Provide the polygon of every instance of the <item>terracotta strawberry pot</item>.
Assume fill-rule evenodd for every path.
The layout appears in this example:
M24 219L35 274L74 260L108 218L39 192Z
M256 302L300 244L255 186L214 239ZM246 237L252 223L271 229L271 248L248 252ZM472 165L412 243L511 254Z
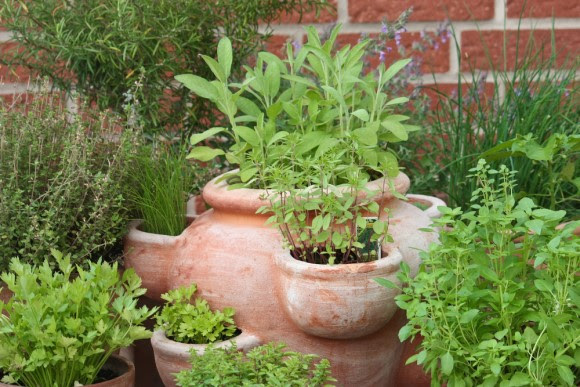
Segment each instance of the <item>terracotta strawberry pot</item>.
M236 312L236 324L244 333L257 337L261 343L284 341L290 350L316 354L331 361L333 377L338 378L338 385L377 386L391 384L395 376L403 348L396 334L405 321L402 311L391 312L388 306L394 294L383 288L385 307L378 323L369 320L368 331L355 333L353 338L327 338L308 333L294 321L283 302L282 270L276 263L276 258L290 254L284 248L280 231L266 224L269 215L256 214L257 209L269 203L263 199L265 191L250 189L229 190L226 181L216 182L219 177L206 185L202 196L211 209L200 215L180 236L155 238L148 243L134 228L126 241L127 262L143 278L145 286L150 288L148 295L155 297L171 289L196 283L201 297L207 300L212 309L234 308ZM430 216L414 205L396 198L387 190L377 201L389 209L389 231L395 242L383 246L384 251L394 254L384 262L392 262L392 276L396 273L395 260L405 261L415 273L420 261L418 252L437 239L436 233L426 233L418 230L431 224ZM408 177L402 173L392 182L399 193L406 193L410 183ZM313 292L310 297L322 302L322 292ZM379 180L370 185L383 185ZM374 283L368 282L366 286L374 287ZM140 246L136 242L147 242Z
M207 347L207 345L199 344L185 344L168 339L163 330L156 330L152 336L151 341L154 353L156 366L165 387L175 387L176 385L174 374L191 368L189 360L191 356L191 351L194 350L197 354L202 355ZM242 332L240 335L228 340L212 344L214 347L223 348L230 348L235 341L238 349L246 352L255 347L260 345L260 340L256 337Z
M385 278L397 283L396 275L403 257L397 248L389 246L381 259L371 262L355 264L333 265L312 264L295 259L288 253L276 255L275 261L279 271L279 291L280 301L290 319L303 331L311 335L333 339L350 339L366 336L376 332L387 324L397 309L394 299L398 292L392 289L386 289L374 281L375 278Z
M133 387L135 384L135 368L133 363L119 356L113 355L107 360L101 371L103 374L110 374L117 375L114 379L108 380L86 386L101 387ZM0 383L0 387L11 386L15 386L2 383Z

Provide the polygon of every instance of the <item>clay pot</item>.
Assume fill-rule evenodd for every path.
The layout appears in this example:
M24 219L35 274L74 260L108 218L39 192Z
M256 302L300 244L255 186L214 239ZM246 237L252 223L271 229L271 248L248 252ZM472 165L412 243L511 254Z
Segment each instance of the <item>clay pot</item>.
M107 361L101 370L111 371L118 376L113 379L95 384L88 385L86 386L101 387L133 387L135 384L135 368L133 363L119 356L112 355ZM2 383L0 383L0 387L6 387L15 386Z
M149 298L159 300L161 295L169 289L167 270L171 263L173 257L167 254L168 246L175 246L180 237L157 234L145 232L140 230L143 220L135 220L129 223L129 230L124 242L124 264L125 268L133 268L142 281L142 287L147 290L145 295ZM196 218L192 216L188 216L188 225Z
M442 214L436 207L442 206L446 206L445 202L439 198L435 197L417 194L406 194L410 204L411 203L420 203L427 207L422 211L428 216L433 219L434 218L439 218Z
M186 206L186 213L188 217L194 217L202 214L207 210L207 206L201 195L193 195L188 199Z
M199 344L185 344L168 339L163 330L156 330L152 336L151 341L154 353L156 366L165 387L175 387L176 383L174 375L179 372L191 368L189 360L191 356L191 351L194 350L198 355L202 355L207 347L207 345ZM238 349L245 352L261 344L257 337L245 333L241 333L240 335L228 340L212 344L216 348L230 348L235 341Z
M378 331L387 324L397 309L394 298L399 292L394 289L386 289L374 281L375 278L385 278L397 283L396 275L403 257L399 250L391 246L381 259L371 262L355 264L331 265L312 264L295 259L288 253L276 255L275 262L279 269L280 300L289 318L303 331L314 336L335 339L351 339L369 335Z
M217 182L218 177L206 185L202 196L211 208L201 215L178 237L158 237L152 243L135 239L144 237L134 229L126 241L129 266L134 267L150 289L148 295L159 295L169 290L194 283L198 285L198 296L207 300L212 309L234 308L236 312L236 324L243 332L257 337L260 343L284 341L290 350L316 354L331 361L333 377L338 379L338 385L376 386L389 385L395 377L403 347L397 336L398 331L405 322L403 311L396 311L391 318L373 333L354 338L331 339L307 333L293 321L282 301L282 271L275 262L277 257L290 254L285 250L279 230L266 224L269 214L256 214L257 209L269 203L262 199L266 191L250 189L229 190L226 181ZM387 191L375 200L389 209L389 231L395 241L382 247L389 252L397 250L414 273L417 269L420 261L418 252L437 239L437 234L418 231L431 225L431 218L417 207L394 197L392 193ZM408 177L402 173L393 182L396 190L404 195L410 184ZM144 274L150 274L154 279L147 280ZM139 250L145 257L138 257ZM311 297L320 296L318 291ZM139 246L141 241L149 244ZM379 180L374 185L383 185ZM388 293L388 288L381 291Z

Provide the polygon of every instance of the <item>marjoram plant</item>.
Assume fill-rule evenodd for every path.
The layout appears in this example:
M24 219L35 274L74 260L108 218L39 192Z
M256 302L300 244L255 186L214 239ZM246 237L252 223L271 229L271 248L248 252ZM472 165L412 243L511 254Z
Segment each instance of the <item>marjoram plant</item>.
M428 251L422 253L423 262L416 277L412 279L407 266L403 269L399 279L406 284L395 301L406 312L409 322L398 332L401 340L420 335L424 338L416 354L408 360L422 365L432 378L432 385L438 386L445 382L450 386L576 386L580 381L578 365L580 361L580 278L578 274L580 239L573 230L580 225L578 221L556 228L565 215L564 211L553 211L539 207L529 198L515 199L514 173L502 165L497 171L481 160L471 171L478 184L473 194L471 210L464 213L458 208L440 207L443 216L434 222L441 230L439 244L432 244ZM382 279L384 285L391 287L397 286Z
M168 303L156 317L158 329L162 329L167 337L175 341L188 344L208 344L225 340L234 336L238 331L233 319L235 312L233 308L226 308L222 311L212 311L206 300L196 298L194 303L190 303L197 289L196 283L190 286L177 288L162 295L161 298Z
M46 261L38 267L13 259L10 265L10 272L4 272L0 277L14 294L7 304L0 302L0 369L4 374L3 383L18 383L28 386L50 386L69 387L92 384L106 361L116 350L130 345L136 340L149 338L152 334L140 325L155 312L155 308L137 307L137 299L146 292L141 287L141 281L131 268L120 274L117 263L90 262L86 270L79 266L73 267L70 254L65 255L53 249L53 259L58 263L55 272Z
M229 121L229 127L215 127L191 137L191 144L196 145L189 157L205 161L224 155L230 164L239 166L239 170L224 175L231 188L247 187L264 189L270 205L262 208L261 213L273 213L269 221L279 227L295 258L314 263L348 263L377 259L377 248L366 248L359 240L361 230L370 229L371 241L381 241L388 232L384 206L378 198L392 187L392 180L399 172L396 155L387 149L386 144L406 140L409 132L419 128L406 123L409 117L393 113L393 107L408 102L408 97L389 97L387 84L409 61L398 61L388 68L382 63L375 72L364 74L362 60L368 40L353 46L345 46L333 54L333 47L341 28L337 25L323 44L315 28L307 28L308 42L295 52L291 44L287 44L287 56L284 60L268 52L259 52L256 65L252 68L244 66L246 77L241 83L229 81L232 59L231 41L225 37L218 45L217 60L207 56L202 56L217 79L209 81L193 74L180 75L175 78L201 97L211 100ZM234 142L226 151L197 144L216 135L228 135ZM374 188L368 188L367 182L382 178Z
M326 358L316 362L317 355L307 355L290 351L284 351L286 345L271 343L254 348L245 355L236 349L235 342L232 347L226 349L210 346L202 356L193 351L191 359L192 368L178 373L176 377L178 386L184 387L211 386L293 386L323 387L336 380L331 376L330 363Z

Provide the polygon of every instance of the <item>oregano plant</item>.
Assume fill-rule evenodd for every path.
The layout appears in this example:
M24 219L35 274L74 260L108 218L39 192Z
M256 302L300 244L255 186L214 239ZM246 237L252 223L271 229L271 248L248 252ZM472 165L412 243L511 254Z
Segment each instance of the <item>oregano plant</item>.
M193 350L191 356L191 369L181 371L176 375L177 385L183 387L210 386L298 386L321 387L337 380L331 376L330 363L326 358L318 360L316 355L287 351L285 345L281 343L270 343L254 348L246 354L238 350L234 342L231 348L216 348L210 345L206 351L200 356Z
M397 305L406 311L408 322L399 332L400 339L405 340L420 335L424 338L417 353L408 360L420 364L432 377L432 385L465 386L573 386L579 385L580 343L580 278L577 273L580 262L580 237L573 233L580 221L573 222L563 227L556 227L565 215L565 211L554 211L539 207L529 198L515 199L514 173L502 166L496 171L482 160L471 172L479 187L473 192L471 211L463 213L460 208L439 207L444 216L434 222L441 231L439 244L433 244L422 255L423 263L414 279L406 266L398 278L405 284L396 298ZM377 281L388 287L398 287L387 280Z
M229 127L216 127L191 137L192 150L189 157L205 161L221 156L240 168L224 176L231 188L248 187L266 190L265 200L270 203L259 212L273 213L269 221L279 227L295 257L315 263L361 262L379 257L381 251L361 242L361 235L371 229L369 240L376 242L384 239L388 230L384 206L378 198L389 190L396 194L391 183L399 171L396 155L388 150L387 143L407 140L409 132L419 128L407 123L409 117L393 113L393 107L408 102L408 98L388 95L388 82L410 62L402 59L388 68L382 63L375 72L364 73L361 59L369 42L364 41L335 50L336 39L341 29L340 25L333 29L328 40L323 42L314 27L307 28L308 42L296 52L291 44L287 44L287 57L282 59L268 52L259 52L255 67L244 66L245 80L236 83L229 80L232 60L231 42L226 37L218 43L217 60L207 56L202 57L216 78L209 80L190 74L175 77L198 96L212 101L229 122ZM225 150L205 146L203 142L217 135L230 137L232 146ZM382 182L371 188L366 184L378 179Z

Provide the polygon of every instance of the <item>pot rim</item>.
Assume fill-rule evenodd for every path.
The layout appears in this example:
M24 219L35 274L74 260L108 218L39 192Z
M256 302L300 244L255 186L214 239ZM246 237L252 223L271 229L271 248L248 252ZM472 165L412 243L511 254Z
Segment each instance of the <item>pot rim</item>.
M181 237L192 222L193 222L197 219L198 215L186 215L187 226L182 231L180 235L174 236L159 234L151 233L140 230L139 227L143 224L144 220L140 219L131 220L128 225L128 232L125 238L135 242L150 243L165 245L173 244L175 240Z
M430 206L426 209L422 211L431 218L437 218L441 217L442 213L436 207L442 206L446 206L445 202L439 198L432 196L425 195L419 194L413 194L411 193L406 195L410 202L416 201Z
M127 368L126 372L118 376L113 379L107 380L99 383L87 385L87 387L93 386L96 387L104 387L111 386L111 383L116 383L120 382L125 384L132 379L135 372L135 367L133 362L121 356L113 354L107 360L105 364L109 363L111 360L115 361L119 363L123 363ZM9 386L20 387L15 385L10 385L0 382L0 386Z
M377 277L392 274L399 270L400 263L403 259L402 254L398 248L391 244L389 245L383 245L382 250L388 254L375 261L360 263L330 265L326 264L315 264L306 262L296 259L290 254L289 249L275 254L276 265L289 275L298 275L315 279L331 280L338 277L343 278L346 276L357 276L364 274Z
M115 385L120 382L122 383L126 383L134 377L135 367L133 362L121 356L113 354L109 358L105 364L113 360L117 362L122 363L127 366L127 371L115 378L98 383L89 385L87 387L91 386L98 387L104 387L111 386L113 382Z
M166 335L164 330L160 329L156 329L151 338L151 343L154 351L160 351L164 353L170 353L180 358L187 360L189 360L191 348L195 350L198 354L202 354L210 344L188 344L179 342L169 339ZM217 348L229 348L235 342L238 349L245 348L251 348L260 344L260 340L255 336L243 331L238 335L226 340L212 343L213 346Z
M223 176L223 174L216 177L206 184L203 190L202 195L203 199L214 209L219 210L224 210L237 213L245 213L255 215L257 210L261 207L268 204L267 200L262 199L266 194L266 190L246 188L240 188L229 191L227 182L224 180L218 183L217 180ZM406 193L410 185L410 180L404 172L400 172L393 180L396 191L402 194ZM367 183L369 189L377 189L383 186L385 178L381 178ZM394 198L387 185L385 193L380 196L380 201L390 200Z

